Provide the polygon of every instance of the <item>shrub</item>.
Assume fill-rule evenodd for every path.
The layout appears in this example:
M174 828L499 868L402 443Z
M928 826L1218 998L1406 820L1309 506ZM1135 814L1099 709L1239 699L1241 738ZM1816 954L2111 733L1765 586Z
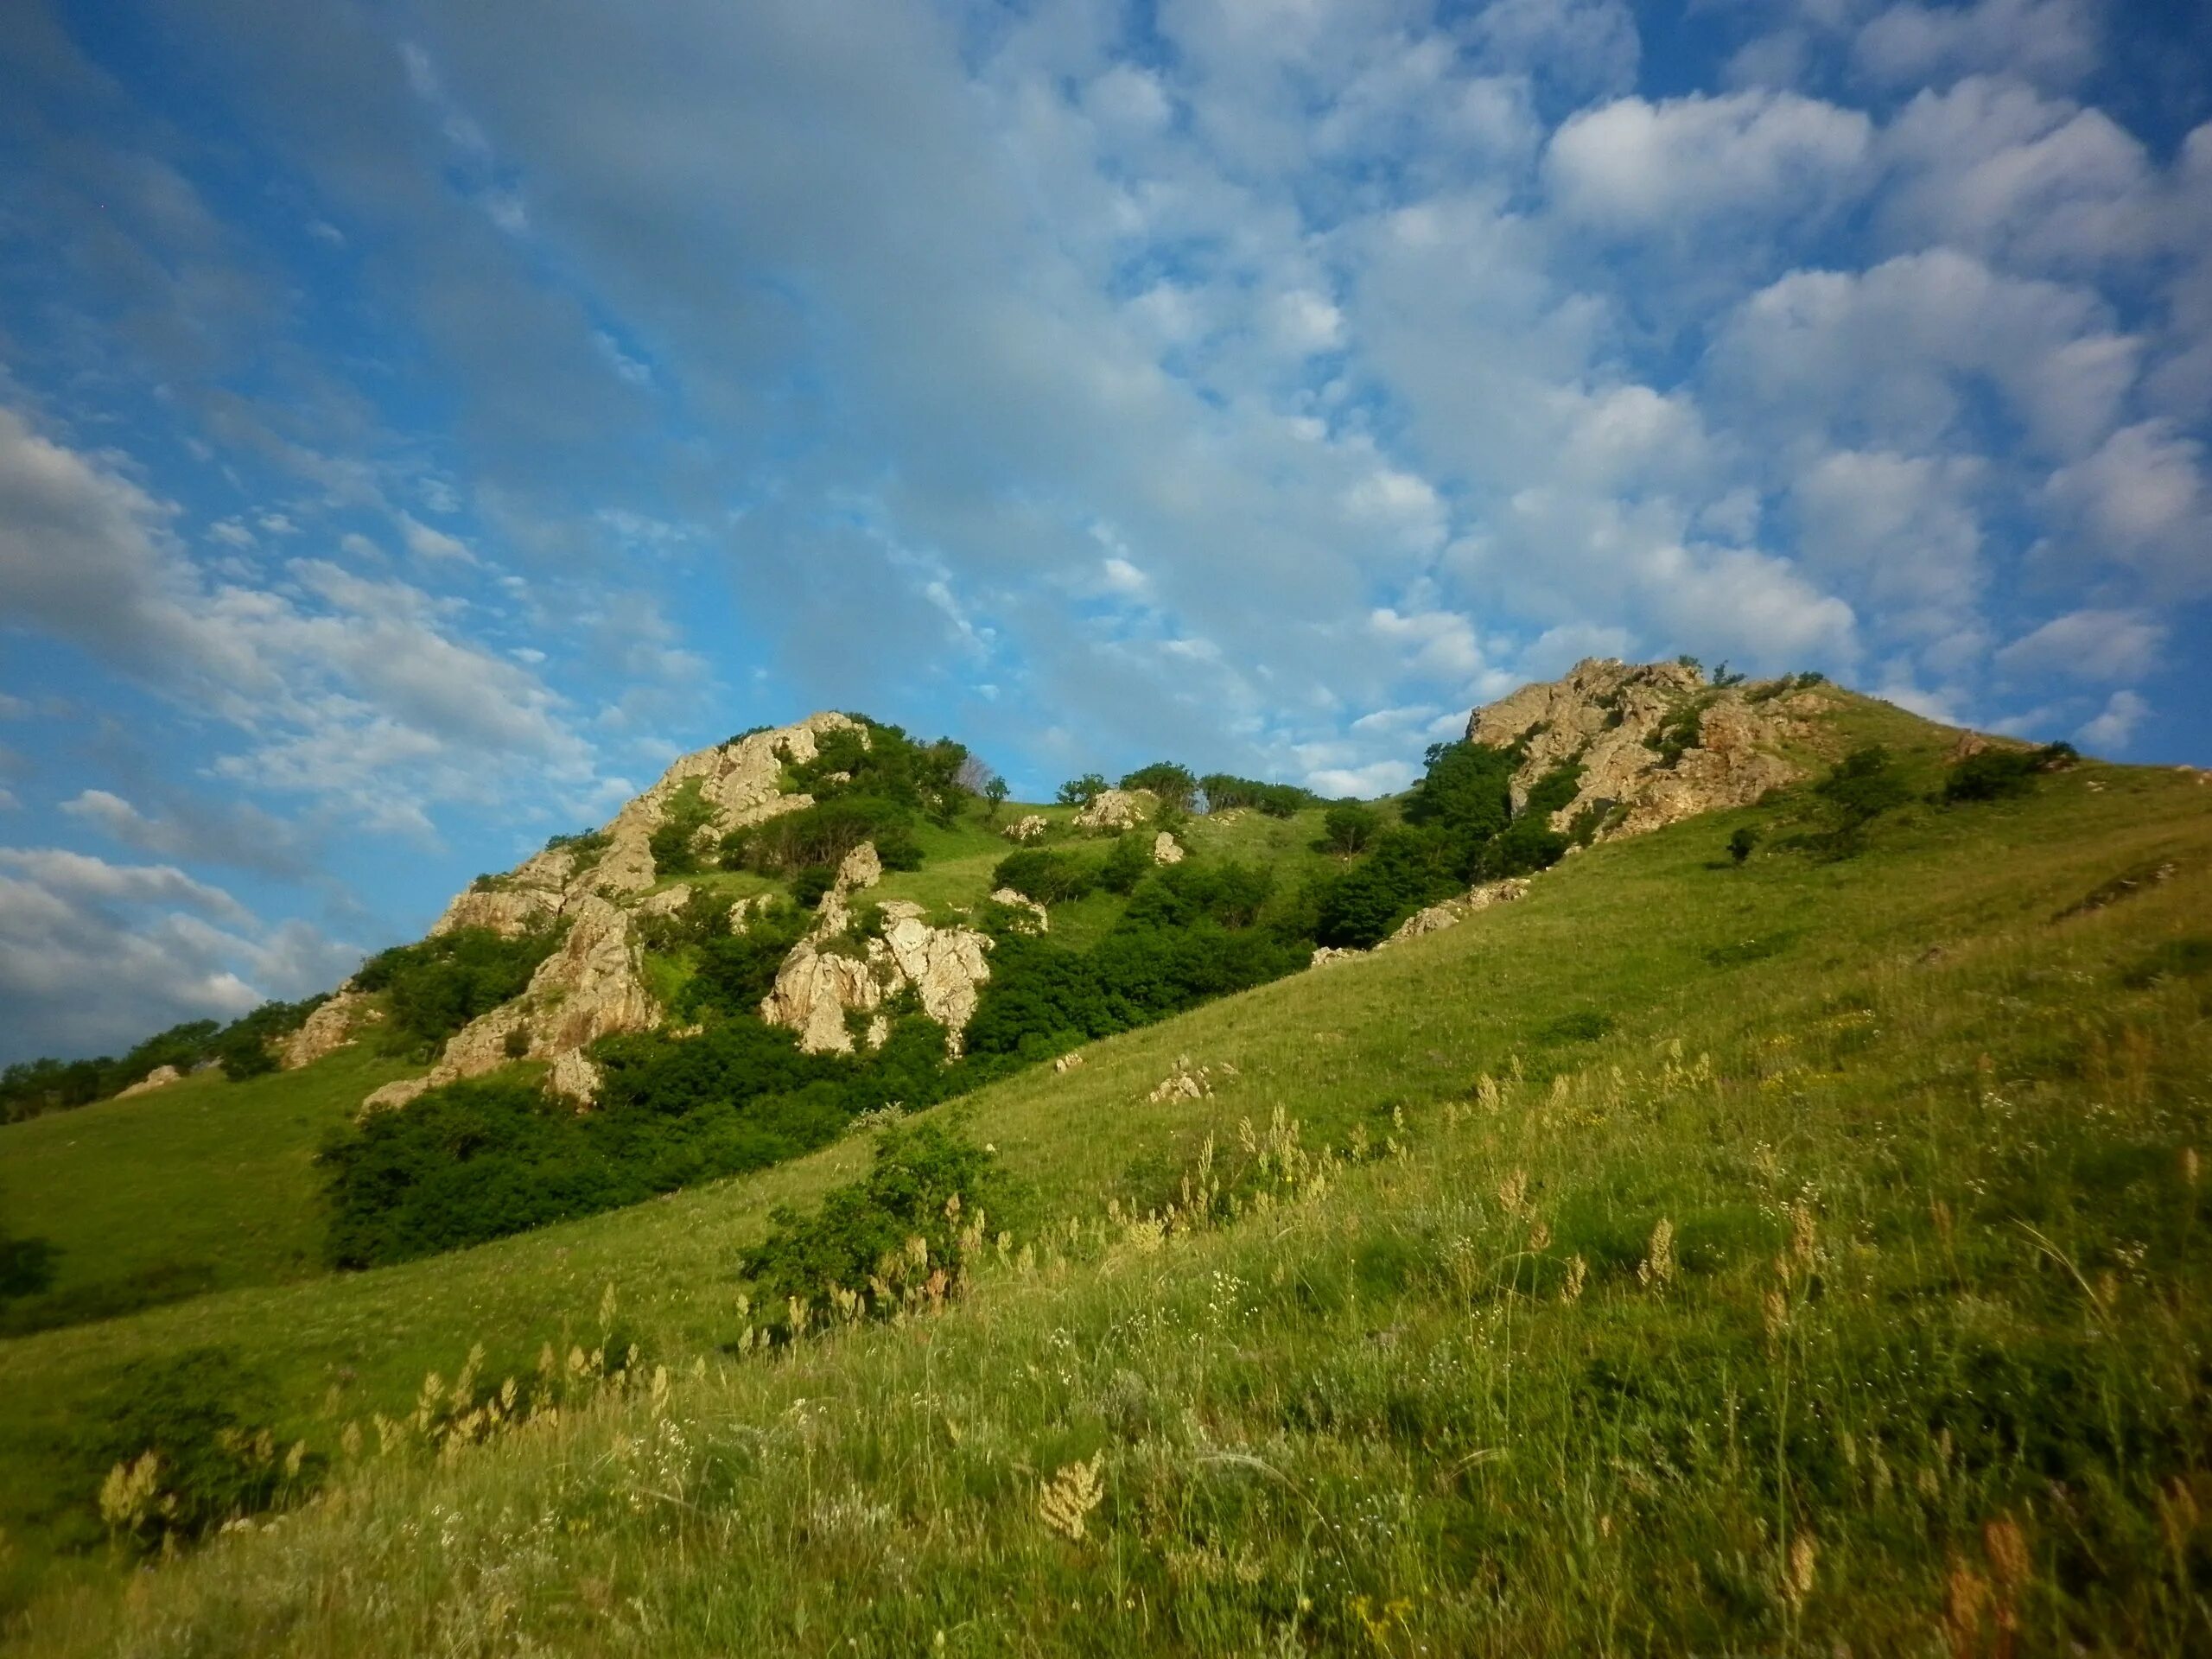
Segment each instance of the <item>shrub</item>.
M907 817L918 812L941 824L950 824L963 804L982 785L983 770L964 746L944 737L926 743L915 741L901 728L857 717L865 732L844 729L819 735L814 759L788 767L790 787L812 794L817 801L872 799L905 809Z
M726 835L719 846L723 868L747 868L768 875L789 874L815 864L834 868L861 842L872 842L887 869L919 869L923 855L916 832L914 807L884 797L842 794Z
M1117 786L1125 791L1148 790L1159 797L1163 805L1186 815L1195 807L1198 780L1188 768L1173 762L1160 761L1139 768L1123 776Z
M1127 832L1117 838L1111 846L1099 871L1099 884L1110 892L1127 896L1155 868L1152 837L1141 832Z
M1756 848L1759 839L1758 830L1751 825L1743 825L1736 829L1732 834L1726 844L1728 853L1735 864L1740 867L1746 862Z
M226 1348L202 1346L122 1365L86 1406L91 1424L75 1446L88 1494L98 1492L111 1533L150 1550L170 1535L188 1541L207 1535L230 1520L262 1513L320 1483L321 1460L285 1447L272 1432L270 1383ZM110 1471L143 1467L146 1478L139 1486Z
M657 875L666 877L695 874L702 867L696 841L715 815L715 809L703 797L699 779L686 779L668 802L661 822L648 837L648 847Z
M1990 801L2023 795L2031 791L2038 773L2060 768L2077 760L2079 755L2070 744L2056 743L2034 749L1988 748L1966 757L1952 766L1945 779L1942 798L1946 805Z
M1911 799L1910 788L1887 747L1877 743L1857 749L1842 760L1815 788L1815 794L1827 805L1832 826L1824 845L1835 856L1847 856L1862 845L1864 830L1874 819Z
M1427 752L1427 772L1408 795L1402 816L1408 825L1432 827L1464 842L1483 841L1503 830L1512 817L1510 781L1520 759L1518 751L1465 741L1432 746Z
M920 1271L942 1273L939 1295L957 1290L962 1279L961 1230L1002 1210L1008 1186L992 1154L937 1123L883 1130L874 1149L874 1166L862 1179L830 1191L811 1216L783 1206L772 1212L771 1235L743 1255L741 1267L760 1298L774 1306L792 1299L818 1303L834 1288L865 1292L874 1280L889 1287ZM888 1314L887 1297L877 1296L871 1311Z
M1324 835L1316 843L1317 849L1348 857L1366 851L1381 829L1381 815L1373 808L1348 798L1330 807L1324 817Z
M791 889L793 900L801 909L814 910L835 884L836 870L827 863L817 863L799 868L791 878Z
M16 1237L0 1233L0 1305L38 1295L50 1288L54 1279L59 1249L44 1238Z
M1279 818L1289 818L1303 809L1320 804L1320 798L1311 791L1294 785L1245 779L1225 773L1212 773L1198 780L1210 812L1237 808L1255 809L1266 815Z
M1062 805L1086 807L1109 786L1103 774L1092 772L1068 781L1060 785L1056 794L1056 800Z
M1366 858L1329 880L1318 895L1315 935L1321 944L1341 948L1368 949L1382 940L1408 913L1459 888L1460 851L1451 836L1440 830L1403 826L1384 830Z
M993 887L1011 888L1039 902L1052 905L1081 898L1094 888L1098 880L1098 869L1089 861L1068 853L1037 849L1023 849L1001 860L993 873Z
M560 930L548 929L507 938L487 928L461 928L412 944L393 948L369 959L353 977L362 990L387 992L391 1007L378 1040L386 1053L427 1057L445 1039L472 1020L521 994L537 969L559 944Z

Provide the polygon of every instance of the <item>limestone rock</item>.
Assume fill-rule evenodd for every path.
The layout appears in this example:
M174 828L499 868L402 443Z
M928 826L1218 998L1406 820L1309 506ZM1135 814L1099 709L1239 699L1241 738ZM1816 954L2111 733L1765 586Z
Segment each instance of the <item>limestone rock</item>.
M874 963L839 952L820 950L812 938L799 941L780 967L774 985L759 1009L764 1021L797 1031L801 1049L809 1053L852 1053L855 1046L846 1017L848 1012L874 1012L884 1001L886 987Z
M563 897L559 889L518 883L511 876L489 887L471 887L454 897L429 931L432 938L462 928L484 928L510 938L540 929L558 916Z
M760 918L770 910L780 906L783 901L780 895L771 893L739 899L732 903L728 913L730 931L734 934L743 934L749 931L753 921Z
M1040 815L1030 814L1007 825L1001 832L1007 838L1018 843L1027 844L1042 839L1049 830L1049 822Z
M1578 794L1551 817L1552 828L1564 830L1586 810L1595 808L1610 815L1598 833L1605 836L1642 833L1699 813L1751 804L1770 789L1796 780L1800 772L1780 751L1785 741L1800 734L1797 719L1825 707L1824 695L1811 690L1754 702L1744 687L1707 688L1695 669L1671 663L1636 665L1592 658L1557 681L1524 686L1507 697L1472 712L1466 732L1470 741L1501 747L1526 739L1525 757L1510 783L1514 808L1521 810L1535 785L1554 766L1579 758L1583 769ZM1683 711L1694 707L1698 716L1693 740L1669 766L1650 742Z
M1039 935L1050 932L1049 912L1045 905L1011 887L1001 887L989 895L992 901L1024 914L1029 920L1014 925L1023 931Z
M1214 1068L1207 1066L1193 1066L1188 1055L1179 1058L1173 1070L1147 1094L1147 1101L1155 1103L1204 1098L1211 1095L1211 1077ZM1224 1066L1221 1070L1233 1076L1233 1068Z
M1172 834L1163 830L1155 836L1152 854L1154 863L1160 865L1179 864L1185 856L1185 850Z
M185 1074L175 1065L163 1065L153 1069L143 1078L119 1090L115 1098L125 1098L156 1090L182 1080Z
M780 965L774 986L760 1007L764 1020L798 1032L801 1048L809 1052L853 1052L848 1014L870 1014L865 1040L873 1048L888 1038L889 1019L877 1012L901 992L912 988L925 1014L945 1027L948 1054L957 1057L990 970L986 957L993 941L973 929L931 926L919 905L901 899L883 905L881 933L867 939L862 956L836 945L851 928L847 894L879 879L881 868L872 846L863 843L841 867L836 884L822 902L823 917Z
M1058 1056L1052 1063L1055 1072L1064 1074L1084 1065L1084 1056L1079 1052Z
M1376 948L1379 950L1453 926L1471 915L1500 903L1510 902L1523 897L1530 887L1528 878L1511 878L1473 887L1466 894L1418 911ZM1320 965L1320 953L1317 951L1314 965Z
M366 1107L403 1104L429 1088L489 1072L520 1058L550 1062L551 1087L587 1103L595 1096L597 1074L580 1052L602 1036L649 1028L658 1022L661 1010L642 982L630 913L597 894L585 893L572 901L569 928L556 951L539 965L523 995L474 1020L449 1039L428 1076L386 1085L367 1097Z
M1338 948L1324 946L1315 948L1308 965L1313 968L1318 968L1359 957L1368 953L1355 948Z
M354 1041L358 1026L382 1018L369 995L347 984L310 1013L301 1027L282 1039L279 1048L280 1064L286 1070L305 1066Z
M981 988L991 976L987 955L993 944L988 937L969 929L954 927L935 928L912 916L887 918L881 939L905 983L915 989L925 1013L946 1028L948 1054L957 1058L962 1052L963 1033L979 1003Z
M849 852L837 870L831 887L823 897L817 907L817 919L809 936L817 940L842 934L849 929L852 918L849 899L853 893L874 886L881 880L882 868L880 858L872 842L863 842Z
M1155 791L1141 789L1132 791L1109 789L1102 791L1077 814L1075 823L1077 829L1088 831L1117 832L1138 827L1150 821L1157 812L1160 802Z

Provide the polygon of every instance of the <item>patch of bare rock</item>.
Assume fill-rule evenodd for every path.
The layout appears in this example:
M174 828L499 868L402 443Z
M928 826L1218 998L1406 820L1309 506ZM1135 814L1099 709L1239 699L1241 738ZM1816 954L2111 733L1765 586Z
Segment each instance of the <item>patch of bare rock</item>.
M861 843L842 864L812 931L791 949L760 1011L764 1020L794 1031L806 1052L854 1052L855 1016L866 1016L860 1040L873 1049L887 1039L891 1026L886 1005L911 989L925 1014L945 1027L948 1054L957 1057L988 976L989 937L969 928L931 925L920 906L897 899L882 904L880 932L860 939L852 937L852 896L880 881L882 868L872 843Z
M1145 789L1127 791L1111 788L1102 791L1080 810L1074 822L1077 829L1089 832L1114 833L1137 828L1153 820L1160 807L1160 798L1154 791Z
M1525 757L1510 785L1516 810L1541 777L1562 763L1580 760L1583 769L1577 797L1553 816L1552 827L1563 830L1592 808L1602 814L1599 836L1640 834L1697 814L1747 804L1802 775L1783 749L1809 734L1806 717L1817 712L1826 697L1815 689L1769 696L1771 687L1709 687L1697 669L1676 663L1629 665L1614 659L1590 658L1557 681L1531 684L1473 712L1465 734L1470 741L1501 747L1525 741Z

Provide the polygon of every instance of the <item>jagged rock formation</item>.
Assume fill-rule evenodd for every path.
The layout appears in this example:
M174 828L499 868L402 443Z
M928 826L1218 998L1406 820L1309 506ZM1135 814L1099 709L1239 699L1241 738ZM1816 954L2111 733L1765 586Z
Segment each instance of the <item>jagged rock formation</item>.
M1314 949L1308 966L1317 968L1359 957L1368 953L1359 949L1322 946Z
M1171 865L1181 862L1185 855L1185 850L1171 833L1162 830L1155 837L1152 851L1154 863L1160 865Z
M1524 897L1530 885L1528 878L1511 878L1472 887L1465 896L1421 909L1374 948L1380 950L1455 925L1471 915L1497 904L1514 901Z
M977 1006L981 986L989 979L989 938L971 929L931 926L920 906L897 899L881 906L882 931L853 947L851 895L877 883L882 869L874 845L864 842L848 855L822 901L817 923L786 957L760 1011L764 1020L798 1032L801 1048L809 1052L851 1053L855 1046L850 1015L869 1014L863 1037L868 1047L880 1046L890 1032L884 1006L906 989L912 989L924 1012L945 1027L948 1055L960 1055L963 1034Z
M1603 836L1642 833L1700 813L1745 804L1802 775L1782 750L1808 734L1803 719L1825 703L1826 694L1811 690L1754 698L1758 687L1709 688L1695 669L1679 664L1630 664L1591 658L1558 681L1531 684L1472 713L1466 732L1470 741L1503 748L1526 739L1525 758L1512 779L1513 804L1517 811L1538 780L1562 762L1579 760L1583 768L1578 795L1552 817L1553 828L1565 830L1588 808L1605 814L1597 833ZM1669 758L1669 737L1683 740Z
M1160 803L1157 793L1145 789L1128 791L1109 789L1103 791L1078 813L1074 822L1077 829L1087 831L1117 832L1138 827L1153 820Z
M1049 912L1042 903L1011 887L1001 887L989 895L992 901L1023 914L1029 918L1027 922L1014 925L1020 931L1041 935L1050 931Z
M381 1011L372 1006L369 995L353 988L350 982L310 1013L300 1027L282 1040L277 1050L281 1065L287 1070L305 1066L353 1042L359 1025L381 1019Z
M162 1065L153 1069L143 1078L118 1091L116 1098L127 1098L162 1089L181 1080L186 1074L174 1065Z
M550 1062L551 1087L584 1104L595 1098L599 1078L582 1051L602 1036L648 1028L659 1021L661 1011L639 976L639 948L632 935L632 913L594 893L573 899L562 944L537 969L522 995L474 1020L451 1039L427 1076L392 1083L372 1093L363 1103L372 1109L404 1104L432 1087L486 1073L518 1059Z
M658 877L649 843L677 800L694 784L708 812L696 836L701 842L812 804L811 795L782 791L783 768L815 759L822 735L868 729L844 715L826 711L787 727L761 731L682 757L600 831L555 843L504 875L482 878L453 899L431 931L434 937L462 927L485 927L509 938L564 924L569 928L562 948L541 967L523 995L479 1019L451 1039L428 1076L389 1084L369 1096L365 1107L403 1104L428 1089L524 1058L548 1061L554 1089L587 1103L595 1095L597 1077L581 1049L603 1034L649 1027L660 1014L639 976L639 952L631 925L632 914L671 913L689 901L690 888L675 887L639 899ZM749 904L756 915L771 896L732 906L732 930L742 931ZM330 1014L314 1041L325 1043L340 1017Z
M1001 832L1007 838L1021 844L1027 844L1044 838L1049 829L1049 823L1043 816L1033 813L1008 824Z
M730 931L734 934L743 934L748 931L753 920L760 918L772 909L779 907L785 901L779 894L770 893L737 899L730 906L728 915Z

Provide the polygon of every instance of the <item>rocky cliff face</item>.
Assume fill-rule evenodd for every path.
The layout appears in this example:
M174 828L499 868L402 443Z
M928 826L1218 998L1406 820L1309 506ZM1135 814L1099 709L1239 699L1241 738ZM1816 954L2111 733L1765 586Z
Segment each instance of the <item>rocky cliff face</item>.
M990 938L971 929L930 925L920 906L896 899L882 905L880 932L859 940L853 938L853 896L880 880L882 868L874 847L865 842L847 857L820 906L817 924L786 957L760 1012L765 1021L796 1031L805 1052L851 1053L855 1046L850 1015L868 1014L862 1039L871 1049L882 1044L890 1032L885 1006L906 990L912 989L924 1012L946 1028L948 1053L961 1053L963 1034L978 1004L981 986L988 981Z
M1526 739L1525 756L1511 785L1516 811L1537 781L1560 764L1579 760L1583 768L1578 795L1553 817L1553 827L1564 830L1588 808L1605 811L1600 836L1642 833L1699 813L1751 804L1770 789L1794 781L1802 772L1783 753L1785 745L1808 734L1808 719L1824 705L1827 694L1813 689L1771 696L1765 686L1711 687L1694 669L1674 663L1637 665L1596 658L1583 660L1559 681L1531 684L1472 713L1466 732L1470 741L1503 748Z
M461 927L486 927L508 938L549 926L566 925L562 945L538 969L524 995L476 1020L449 1039L428 1076L388 1084L366 1098L369 1108L404 1104L429 1089L524 1058L549 1062L554 1088L586 1104L594 1098L599 1078L582 1051L601 1035L648 1028L659 1021L662 1012L643 982L633 918L665 906L643 895L657 878L649 842L677 798L694 780L709 812L698 833L702 841L813 804L811 796L780 788L784 766L814 760L823 734L867 728L834 711L685 755L597 833L535 855L512 872L477 883L454 899L431 931L435 936ZM344 992L310 1018L286 1048L287 1065L305 1064L348 1040L362 1011ZM745 925L742 906L734 909L733 928Z

